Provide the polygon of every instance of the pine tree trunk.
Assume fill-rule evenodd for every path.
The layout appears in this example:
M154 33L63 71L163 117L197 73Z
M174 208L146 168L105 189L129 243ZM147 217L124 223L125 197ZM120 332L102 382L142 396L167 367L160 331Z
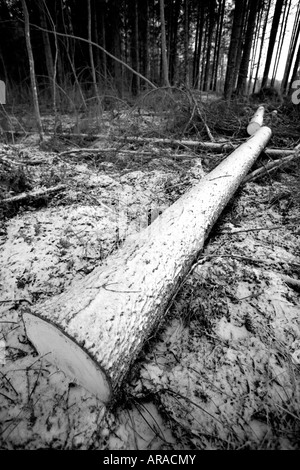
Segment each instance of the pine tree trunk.
M184 73L185 85L188 89L190 84L189 73L189 0L185 0L184 7Z
M295 80L299 79L298 72L299 72L300 62L300 42L299 44L297 54L296 56L291 79L289 86L288 92L290 92L291 86Z
M169 80L173 83L178 80L179 74L177 65L178 61L178 50L177 52L178 44L178 29L180 10L181 4L181 0L176 0L173 7L172 24L172 35L170 43L169 63L169 67L170 75Z
M92 80L96 101L97 99L98 106L100 109L101 103L98 90L98 88L96 74L94 62L93 49L91 42L88 43L90 61ZM92 42L92 25L91 0L87 0L88 16L88 40Z
M132 0L133 17L132 24L132 31L131 52L133 68L135 70L139 73L140 69L139 58L139 28L138 26L139 22L137 0ZM140 79L135 73L132 78L132 91L133 95L138 95L140 91Z
M213 34L214 26L214 9L210 8L208 12L208 45L206 53L205 68L203 89L206 91L210 90L209 89L209 82L211 66L210 61L211 61L212 45Z
M150 225L131 240L127 240L121 248L106 260L105 264L74 284L65 292L25 312L23 316L28 337L40 354L55 364L68 375L104 402L109 402L119 391L125 378L145 343L162 319L180 284L191 268L216 220L271 137L271 129L263 127L236 150L216 168L170 207Z
M29 20L29 16L26 1L22 0L22 6L24 15L25 23L25 34L26 44L29 62L30 72L31 86L32 90L33 100L35 115L36 120L40 139L40 141L43 141L43 130L42 123L40 115L38 97L36 81L34 61L31 44L30 33Z
M288 80L290 73L294 56L296 48L297 42L297 38L299 37L300 33L300 3L299 3L297 8L297 12L296 12L292 35L289 47L289 50L285 69L284 76L282 81L281 90L282 93L285 94L288 86Z
M106 50L107 49L106 40L105 16L105 14L104 7L105 6L101 5L100 20L100 28L101 34L102 48ZM101 59L102 57L102 72L104 85L106 86L108 73L107 68L107 57L106 53L102 50Z
M201 72L199 75L199 89L203 90L204 88L205 66L205 64L203 59L207 54L207 50L210 46L208 43L208 28L207 21L205 21L205 14L203 17L203 37L204 35L202 54L200 53Z
M249 95L252 85L253 77L255 66L257 67L256 62L257 51L258 51L259 36L261 29L262 20L263 12L263 4L264 0L260 0L258 10L259 8L259 12L255 28L254 35L254 42L251 55L250 72L246 95Z
M200 15L201 7L199 2L198 1L197 14L196 28L195 35L195 43L194 47L193 64L193 78L192 82L194 87L196 87L199 68L198 63L199 48L200 44L202 31L200 31Z
M283 18L279 35L279 40L277 45L277 49L276 53L275 60L271 82L271 87L274 87L280 58L282 54L282 51L284 40L286 33L287 23L289 15L289 13L291 5L291 0L286 0L286 2L284 6L283 17Z
M281 15L282 7L284 3L285 0L277 0L274 13L271 30L269 43L268 48L266 61L263 76L262 83L261 87L263 88L267 86L270 67L274 49L276 38L279 23Z
M143 8L141 16L141 32L142 42L141 46L142 50L142 59L143 75L149 79L150 79L150 63L149 59L150 43L150 29L149 25L150 21L149 14L149 0L145 0L143 3Z
M248 73L250 58L254 32L258 7L260 0L250 0L249 8L250 8L245 38L245 46L243 52L239 73L237 85L237 90L238 94L242 95L246 94L247 77Z
M50 42L49 33L46 31L42 31L42 35L43 39L45 55L45 60L46 64L47 72L49 79L52 100L55 93L54 90L55 86L54 77L54 67L52 54ZM43 3L40 3L39 6L40 19L41 27L47 30L47 22L44 7L45 7Z
M163 86L170 87L169 79L168 74L168 61L167 57L166 36L165 22L164 7L164 0L159 0L160 2L160 10L161 32L161 46L162 68L162 72Z
M266 31L268 19L271 3L272 0L268 0L268 6L265 15L263 28L261 42L260 50L258 59L257 63L258 63L256 71L255 78L253 86L253 93L255 92L258 79L258 75L260 63L264 46L264 42Z
M243 29L243 24L244 12L245 0L238 0L235 5L234 17L233 21L231 38L228 56L228 61L224 89L224 96L226 100L230 100L235 86L235 82L237 70L237 64L238 50L240 49L241 45Z
M214 52L213 67L211 83L211 90L216 91L217 82L218 76L219 61L220 55L220 50L223 27L223 24L225 8L225 0L221 0L219 5L218 20L216 35L215 50Z
M95 43L99 44L99 32L100 28L98 22L98 21L97 7L94 1L93 3L95 12L93 24L93 32ZM98 72L99 73L101 69L101 59L100 50L97 48L94 49L95 63L95 67ZM100 79L98 75L97 83L100 84Z

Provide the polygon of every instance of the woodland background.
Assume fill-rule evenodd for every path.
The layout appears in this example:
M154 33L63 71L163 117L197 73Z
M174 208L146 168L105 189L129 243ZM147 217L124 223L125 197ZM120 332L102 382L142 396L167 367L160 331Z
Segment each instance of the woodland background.
M100 106L105 94L127 100L150 88L161 86L192 87L200 91L212 91L225 94L226 99L232 98L233 94L245 95L257 92L267 86L274 86L284 94L290 93L292 83L296 80L300 61L300 4L292 0L241 0L236 2L229 0L100 0L75 1L71 0L16 0L8 1L0 0L0 78L6 82L9 101L27 100L30 93L29 63L26 48L24 21L24 9L28 10L28 48L30 44L37 88L40 99L58 106L66 104L86 107L90 100L96 99Z

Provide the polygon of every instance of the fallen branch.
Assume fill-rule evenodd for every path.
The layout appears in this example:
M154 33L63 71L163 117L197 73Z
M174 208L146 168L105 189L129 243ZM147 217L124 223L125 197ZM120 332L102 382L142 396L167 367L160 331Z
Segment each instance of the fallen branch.
M85 133L72 133L68 132L57 133L45 132L44 136L54 136L57 138L66 138L71 139L76 137L84 139L86 138L95 140L94 145L99 140L108 140L126 143L127 142L162 144L173 145L185 147L196 147L206 149L213 152L231 152L236 149L237 149L240 144L234 144L230 142L226 142L222 143L218 142L207 142L191 140L181 140L165 138L151 138L131 136L118 137L114 136L113 138L109 135ZM270 157L281 156L287 156L292 155L294 151L291 149L279 149L265 148L264 153ZM24 134L19 131L14 131L13 134ZM33 132L28 132L27 135L37 134Z
M115 137L111 140L123 142L125 145L126 142L137 143L142 143L163 144L180 146L185 147L196 147L206 149L210 151L227 152L231 152L235 150L239 145L228 142L223 143L213 142L206 142L191 140L181 140L165 138L151 138L131 136L125 136L123 137ZM292 149L279 149L265 148L264 153L270 157L275 156L283 156L285 155L290 156L297 152ZM63 133L58 136L71 138L72 136L76 137L85 138L92 138L100 140L106 140L111 138L105 135L97 134L93 135L85 133L81 134L75 134Z
M218 235L225 234L229 234L233 235L238 234L245 232L261 231L268 230L266 231L273 230L278 230L284 228L294 227L297 225L295 224L282 224L282 225L267 227L261 227L255 228L231 230L218 232Z
M249 181L251 181L255 180L261 176L266 173L269 173L292 161L300 156L300 154L299 149L296 148L293 153L287 156L282 158L266 164L262 167L254 171L245 177L242 183L243 184Z
M16 196L14 196L0 200L0 205L11 203L20 202L29 199L38 199L38 198L47 196L51 194L62 190L66 188L66 185L61 184L54 187L52 187L45 189L40 189L27 193L22 193Z
M76 149L64 151L58 154L58 157L60 157L72 154L91 153L118 153L128 155L141 157L141 158L145 157L160 158L158 157L177 158L187 158L192 159L197 157L197 155L185 154L167 154L161 155L163 154L157 155L154 151L150 151L130 150L125 150L118 148L101 149L99 148L79 148L81 149Z
M49 159L45 159L27 160L17 160L14 158L9 158L5 156L1 156L0 159L0 163L4 164L2 165L10 166L11 168L15 167L15 168L26 165L30 166L34 166L36 165L52 163L53 162L53 158Z

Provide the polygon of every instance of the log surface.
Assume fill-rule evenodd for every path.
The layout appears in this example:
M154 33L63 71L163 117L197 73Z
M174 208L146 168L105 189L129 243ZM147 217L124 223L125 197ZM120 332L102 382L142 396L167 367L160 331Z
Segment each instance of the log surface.
M47 354L48 359L104 402L108 402L117 392L130 368L148 337L161 320L168 305L180 283L191 267L211 229L216 220L271 137L271 129L262 127L215 169L171 206L148 227L129 240L103 264L79 282L74 283L67 291L24 313L23 317L28 337L36 347L40 354Z

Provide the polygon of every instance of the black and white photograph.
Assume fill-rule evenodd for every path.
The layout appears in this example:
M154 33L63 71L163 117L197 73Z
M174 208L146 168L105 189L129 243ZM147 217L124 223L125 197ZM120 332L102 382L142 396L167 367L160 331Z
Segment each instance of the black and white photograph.
M42 450L95 451L96 465L203 465L203 451L300 450L300 2L296 0L0 0L0 451L31 451Z

